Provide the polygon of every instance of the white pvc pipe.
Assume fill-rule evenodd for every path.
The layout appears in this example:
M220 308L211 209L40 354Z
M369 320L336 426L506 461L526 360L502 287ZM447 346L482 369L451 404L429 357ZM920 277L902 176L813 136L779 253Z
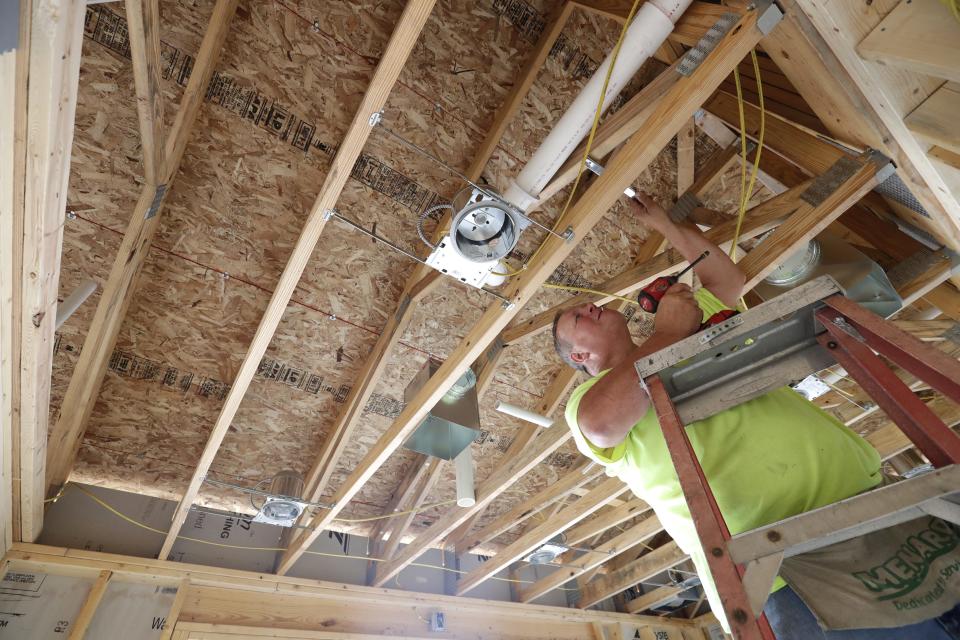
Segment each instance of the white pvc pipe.
M59 330L64 323L79 307L86 299L96 291L98 284L92 280L85 280L77 288L60 303L58 304L56 313L55 328Z
M612 57L612 52L600 66L521 171L506 190L503 198L525 211L531 209L539 194L588 133L591 128L597 104ZM602 110L605 110L646 61L661 46L673 29L674 24L693 0L649 0L641 6L626 33L604 97Z
M550 427L554 421L548 417L522 408L508 403L498 401L495 407L497 411L525 421L530 422L544 428Z
M468 445L463 451L454 458L456 482L456 497L457 505L461 507L471 507L475 505L474 478L474 472L471 448Z

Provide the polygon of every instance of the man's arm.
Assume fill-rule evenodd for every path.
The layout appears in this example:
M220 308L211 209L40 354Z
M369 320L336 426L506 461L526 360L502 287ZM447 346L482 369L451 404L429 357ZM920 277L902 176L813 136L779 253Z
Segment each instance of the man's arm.
M649 410L649 398L639 382L633 362L644 356L660 350L696 332L701 322L702 313L695 301L690 287L684 284L677 284L670 288L661 300L656 317L654 332L642 345L636 346L602 378L593 385L582 398L577 411L577 423L584 436L596 446L604 448L613 447L620 443L634 426Z
M727 306L734 307L743 293L745 276L739 267L722 251L705 237L699 229L691 225L679 225L671 220L665 210L646 194L638 192L636 198L628 200L643 224L649 228L658 232L689 261L694 261L705 251L709 250L709 256L697 265L694 270L704 287L708 290Z

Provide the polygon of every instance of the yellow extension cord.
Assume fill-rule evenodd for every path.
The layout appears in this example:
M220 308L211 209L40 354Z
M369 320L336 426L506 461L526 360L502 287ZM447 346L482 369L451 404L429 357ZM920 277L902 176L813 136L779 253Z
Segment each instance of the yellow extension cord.
M133 525L158 534L166 536L168 532L143 523L123 513L80 485L71 482L69 486L81 491L100 506L116 516ZM225 544L186 536L178 535L177 539L185 540L211 546L250 551L279 552L287 551L285 547L260 547ZM386 559L372 557L330 553L306 550L305 554L325 557L353 559L374 562L386 562ZM469 573L462 570L430 564L413 562L407 566L435 569L461 574ZM505 582L532 584L531 580L512 579L493 576L489 579ZM398 516L404 513L398 513L374 518L355 520L348 522L361 522ZM63 490L55 498L49 499L45 502L54 501L62 495ZM439 503L429 506L435 506L455 501L451 500L443 503ZM572 589L559 588L559 590L568 591Z
M565 204L561 212L557 218L557 222L552 229L553 233L557 233L559 225L570 206L582 178L602 113L603 102L606 95L610 79L622 46L625 35L642 0L633 0L632 7L625 20L617 41L612 52L611 61L606 72L602 88L600 93L591 128L586 144L584 154L579 166L577 176L571 188ZM508 278L516 276L525 271L527 265L537 257L546 241L540 244L531 257L521 268L514 270L509 268L507 273L490 272L494 275Z

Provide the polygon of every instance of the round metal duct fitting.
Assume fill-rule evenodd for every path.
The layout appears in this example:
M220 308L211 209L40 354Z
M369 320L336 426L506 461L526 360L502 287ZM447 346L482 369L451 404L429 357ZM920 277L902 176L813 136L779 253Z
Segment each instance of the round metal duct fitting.
M450 235L452 246L457 254L472 262L491 262L506 257L516 245L521 231L527 224L508 205L469 190L470 200L459 207L460 196L454 199L454 205L458 212L452 219Z

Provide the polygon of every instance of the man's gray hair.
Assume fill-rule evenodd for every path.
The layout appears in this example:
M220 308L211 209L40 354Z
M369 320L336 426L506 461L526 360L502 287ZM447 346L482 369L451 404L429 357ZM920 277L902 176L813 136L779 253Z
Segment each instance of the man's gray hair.
M558 331L558 325L561 318L567 310L559 310L555 316L552 325L553 342L555 350L561 359L568 365L573 368L589 374L585 366L573 360L571 356L573 345L560 337Z

